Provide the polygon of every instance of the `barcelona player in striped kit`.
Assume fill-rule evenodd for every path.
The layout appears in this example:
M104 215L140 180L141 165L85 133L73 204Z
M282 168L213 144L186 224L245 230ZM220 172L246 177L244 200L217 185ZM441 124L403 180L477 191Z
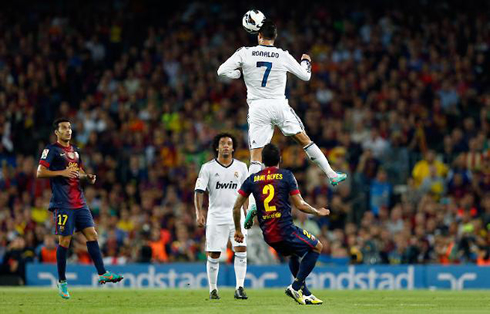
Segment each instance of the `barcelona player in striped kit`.
M285 292L289 296L300 304L322 304L323 302L312 294L306 286L305 281L315 265L323 246L312 234L294 225L291 213L291 205L289 199L291 197L296 208L303 212L320 216L328 216L330 211L324 208L318 209L314 208L304 201L300 193L295 177L289 170L279 169L280 157L280 151L274 144L267 144L262 151L262 159L266 168L248 177L240 188L238 196L234 206L235 239L239 244L243 239L240 222L240 209L251 193L255 197L257 208L257 215L260 227L263 233L264 240L280 254L286 256L290 256L289 264L291 272L295 279Z
M79 230L85 236L88 252L96 267L99 277L99 283L104 284L108 282L120 282L124 277L105 270L101 252L98 244L93 217L86 203L80 183L81 180L85 180L94 185L97 176L85 173L82 164L82 160L78 149L70 144L72 133L71 125L68 119L57 119L53 125L55 134L57 138L57 142L46 147L42 152L37 173L37 178L49 178L52 191L52 195L48 210L53 211L55 227L55 234L59 236L59 243L56 254L59 281L58 285L59 295L66 299L70 299L66 278L66 259L72 235Z

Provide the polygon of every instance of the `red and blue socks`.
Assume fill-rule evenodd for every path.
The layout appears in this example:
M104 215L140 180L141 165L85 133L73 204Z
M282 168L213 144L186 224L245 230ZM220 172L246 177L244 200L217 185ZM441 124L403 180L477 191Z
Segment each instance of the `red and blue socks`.
M99 275L104 275L102 274L106 273L106 269L105 269L101 252L99 245L97 241L87 241L86 243L88 251L89 254L96 268Z
M58 245L56 253L57 264L58 276L60 282L65 281L66 281L66 262L67 258L68 248Z

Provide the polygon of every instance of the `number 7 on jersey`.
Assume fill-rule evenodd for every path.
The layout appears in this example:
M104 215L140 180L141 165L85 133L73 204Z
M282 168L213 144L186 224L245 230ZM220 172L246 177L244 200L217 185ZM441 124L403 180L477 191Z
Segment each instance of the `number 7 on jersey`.
M266 67L266 70L265 70L261 86L264 87L266 87L268 77L270 73L272 67L272 63L270 62L257 62L257 67Z

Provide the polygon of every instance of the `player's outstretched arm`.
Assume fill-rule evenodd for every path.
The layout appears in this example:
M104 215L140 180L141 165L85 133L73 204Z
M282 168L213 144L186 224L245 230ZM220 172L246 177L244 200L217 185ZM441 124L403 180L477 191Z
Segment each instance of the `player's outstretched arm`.
M67 168L64 170L56 171L52 171L42 165L39 165L37 170L36 177L39 178L49 178L53 177L62 176L68 178L78 178L80 173L76 170L72 168Z
M238 195L233 208L233 216L235 227L235 240L239 243L243 242L244 237L241 231L241 222L240 224L241 215L240 211L245 202L248 198L240 194L238 194Z
M197 226L201 228L205 226L205 218L203 212L202 207L204 196L204 192L199 190L200 191L195 191L194 198L194 203L196 214L196 220Z
M301 211L306 213L311 214L318 216L328 216L330 212L328 209L323 208L317 209L308 204L302 197L300 193L299 193L292 196L293 203L296 208Z

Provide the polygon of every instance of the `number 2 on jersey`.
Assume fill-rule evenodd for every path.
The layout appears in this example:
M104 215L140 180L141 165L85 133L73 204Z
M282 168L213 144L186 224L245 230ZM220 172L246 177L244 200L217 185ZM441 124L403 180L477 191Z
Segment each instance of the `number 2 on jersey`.
M270 201L274 198L274 192L275 194L274 186L271 184L266 184L268 185L264 186L262 193L268 195L264 201L264 207L266 212L275 211L276 211L276 206L269 206Z
M268 78L269 75L272 67L272 63L270 62L257 62L257 67L266 67L266 70L265 70L261 86L264 87L266 87L267 82Z

